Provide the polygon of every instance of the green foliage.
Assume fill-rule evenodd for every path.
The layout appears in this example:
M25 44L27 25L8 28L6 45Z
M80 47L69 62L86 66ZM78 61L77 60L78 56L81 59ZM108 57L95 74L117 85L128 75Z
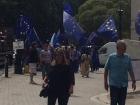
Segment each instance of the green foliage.
M37 31L41 36L45 36L51 33L56 32L62 27L63 19L63 0L40 0L42 1L34 0L1 0L0 3L0 11L2 15L0 16L0 20L5 22L4 23L4 24L12 27L16 26L16 22L17 18L20 14L23 14L28 16L32 18L34 25L37 30Z
M0 19L0 23L4 24L4 26L6 26L10 25L10 27L12 23L13 25L16 19L17 9L17 7L18 3L14 0L1 0L0 3L0 14L1 12Z
M80 6L78 10L78 14L76 16L77 19L81 25L85 30L86 31L88 32L86 33L90 33L97 30L102 23L111 15L114 17L116 22L117 28L119 28L119 15L118 11L120 8L124 10L123 14L122 15L122 28L124 35L124 37L130 37L126 35L130 35L131 15L130 13L131 9L130 5L130 0L122 0L121 2L117 0L89 0L84 3L84 4Z
M31 17L32 17L33 21L38 33L42 36L48 36L48 34L55 32L60 28L62 28L63 18L63 3L65 2L69 2L74 10L74 12L75 16L80 24L87 32L87 33L91 33L92 31L96 31L101 24L109 17L107 16L113 15L115 18L117 26L118 26L119 22L119 18L117 10L120 8L120 4L121 4L121 8L124 10L123 17L123 21L122 25L124 33L128 33L124 35L127 36L130 31L130 24L131 20L130 11L130 0L121 0L121 2L120 2L117 0L40 0L42 1L34 0L0 0L0 14L1 12L0 18L0 22L5 22L3 23L9 26L15 26L16 24L17 17L18 17L20 13L22 13Z
M88 10L84 12L80 15L79 20L80 24L84 26L82 27L86 30L89 30L86 32L90 32L89 33L93 31L96 31L97 29L97 25L99 27L102 22L103 22L106 17L106 12L107 8L104 6L100 7L102 6L98 7L94 7L92 10Z
M74 12L76 15L79 6L87 0L51 0L40 0L42 1L36 0L0 0L0 13L3 15L0 15L0 23L2 22L6 25L7 25L11 27L15 27L16 26L16 22L17 18L20 14L24 14L31 17L33 21L35 27L37 31L41 36L41 37L45 38L45 36L50 37L52 37L48 35L52 35L53 32L57 32L60 28L63 32L63 26L62 28L63 22L63 3L65 2L69 2L71 3L73 8L74 8Z

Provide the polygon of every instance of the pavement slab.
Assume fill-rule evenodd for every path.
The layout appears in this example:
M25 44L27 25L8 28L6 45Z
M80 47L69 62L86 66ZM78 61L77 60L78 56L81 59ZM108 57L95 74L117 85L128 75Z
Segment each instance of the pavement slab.
M15 74L11 72L10 74L9 72L9 78L5 78L4 75L0 77L0 105L47 105L47 98L45 98L39 97L39 93L41 89L42 80L41 79L41 74L42 73L38 72L34 79L36 81L37 85L29 84L29 74L21 75ZM106 94L109 94L104 90L103 81L103 71L101 68L99 72L91 73L90 72L89 78L84 78L78 73L75 74L76 79L76 83L74 87L74 94L70 97L69 104L67 105L108 105L109 100L108 99ZM140 92L137 92L137 95L129 96L133 98L131 98L126 100L126 105L132 105L133 102L133 105L140 105L140 97L138 96ZM137 86L139 86L140 88L140 82L137 82ZM56 105L58 105L57 103Z

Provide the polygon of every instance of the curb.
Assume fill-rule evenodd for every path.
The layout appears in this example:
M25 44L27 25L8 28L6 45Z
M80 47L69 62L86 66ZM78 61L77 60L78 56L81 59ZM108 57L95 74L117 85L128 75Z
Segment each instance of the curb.
M92 101L97 104L102 105L106 105L110 103L108 98L106 97L110 94L108 93L104 93L96 96L94 96L90 98L91 100Z
M102 105L109 105L110 104L110 100L109 95L111 93L104 93L102 94L101 94L91 97L90 100L97 104ZM133 89L128 89L127 95L127 99L136 98L137 98L138 95L140 98L140 87L137 87L136 91L131 90Z

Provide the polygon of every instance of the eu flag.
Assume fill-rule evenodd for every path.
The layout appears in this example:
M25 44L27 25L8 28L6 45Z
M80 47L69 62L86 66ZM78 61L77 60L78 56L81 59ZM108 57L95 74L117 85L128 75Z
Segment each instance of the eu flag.
M30 18L27 17L23 15L20 15L20 16L17 20L16 34L16 39L24 40L28 32L32 27L31 21Z
M32 29L28 30L28 34L26 35L25 44L27 47L31 46L32 42L36 42L38 45L42 46L42 44L34 28L30 28Z
M66 45L67 44L67 40L64 35L65 34L62 34L59 30L58 32L53 34L51 39L50 44L52 47L58 47L62 45Z
M74 16L74 14L71 4L67 2L67 3L64 4L64 11L68 13L69 15Z
M113 41L117 40L118 37L117 32L117 31L114 19L111 15L98 29L97 32L98 35L102 37L110 40Z
M56 33L53 33L53 34L50 41L50 44L53 48L55 44L55 39Z
M71 15L64 11L63 16L63 23L65 31L65 32L67 35L68 36L72 39L76 41L78 44L79 42L84 36L85 32L84 31L76 21L74 18L74 17L71 16Z
M59 32L55 33L54 33L51 38L50 45L55 48L60 46L60 36Z
M30 46L32 42L36 42L40 45L41 45L41 41L40 41L38 36L34 28L32 23L31 18L28 17L23 15L20 15L19 19L17 21L16 38L18 39L26 41L25 42L26 47L29 47Z
M140 10L137 14L135 22L135 29L137 34L140 35Z

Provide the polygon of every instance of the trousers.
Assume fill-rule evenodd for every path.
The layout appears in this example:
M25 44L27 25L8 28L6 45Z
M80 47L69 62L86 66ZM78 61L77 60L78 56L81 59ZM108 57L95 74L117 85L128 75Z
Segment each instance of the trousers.
M116 104L121 105L125 105L125 103L127 92L127 87L119 87L119 88L114 86L110 86L110 92L111 104L109 105L118 105Z
M48 105L55 105L56 103L57 98L58 100L58 105L67 105L68 104L69 96L70 95L63 95L65 94L60 95L56 95L52 94L54 95L49 94L48 97Z

